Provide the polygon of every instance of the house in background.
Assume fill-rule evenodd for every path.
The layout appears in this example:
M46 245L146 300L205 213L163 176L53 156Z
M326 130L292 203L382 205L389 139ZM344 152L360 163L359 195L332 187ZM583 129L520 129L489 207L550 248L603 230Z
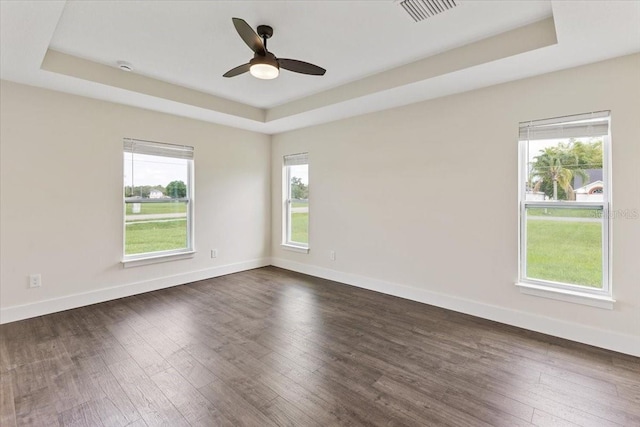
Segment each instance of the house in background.
M602 167L597 169L585 169L584 172L586 176L586 180L579 174L574 174L573 179L572 187L575 189L589 185L599 180L602 184L603 175L603 171Z
M165 197L162 191L155 189L151 189L150 191L149 198L154 199L158 199L163 198Z
M581 187L575 190L576 200L579 201L595 201L599 202L603 201L603 181L597 180Z
M640 133L640 1L461 1L456 7L421 17L407 0L364 2L147 2L1 1L1 204L0 319L3 323L269 265L334 280L625 353L640 355L640 292L636 254L640 251L640 228L638 220L614 220L609 226L612 287L603 295L522 288L519 281L524 259L518 256L520 231L518 132L527 122L610 111L611 162L616 209L639 209L638 137ZM161 263L134 261L124 255L123 142L137 139L193 149L180 155L194 163L187 173L193 180L193 199L175 201L189 213L184 225L189 251ZM222 75L239 64L248 64L255 54L235 30L233 17L242 17L254 29L265 23L275 28L267 47L280 58L295 58L325 67L325 76L295 74L280 66L276 80L259 80L248 72L228 79ZM286 178L287 160L300 153L308 166L308 242L299 246L286 240L294 211ZM597 176L577 185L580 197L599 197ZM73 185L73 194L97 194L101 197L63 197L60 188ZM41 275L42 287L29 288L29 275ZM47 187L36 197L24 189ZM482 191L459 191L480 182Z

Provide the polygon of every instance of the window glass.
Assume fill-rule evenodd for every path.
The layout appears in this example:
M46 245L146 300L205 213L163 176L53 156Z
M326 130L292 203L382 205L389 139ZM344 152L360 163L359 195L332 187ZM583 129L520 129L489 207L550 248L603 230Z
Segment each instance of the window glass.
M180 152L163 151L165 144L144 142L134 143L125 144L124 163L124 185L125 225L124 252L125 258L144 254L173 253L191 250L191 210L192 198L190 194L192 159Z
M526 273L527 277L554 282L573 284L597 288L602 288L602 209L580 209L566 208L562 209L531 207L526 207Z
M283 223L285 232L283 238L285 244L307 248L309 243L309 172L308 157L307 153L284 156L284 172L283 176L285 182L284 219Z
M607 161L610 143L609 132L609 111L520 123L521 190L520 211L520 261L521 281L568 289L577 287L590 292L608 293L609 236L608 203L609 185Z
M603 137L588 137L586 138L577 138L538 140L529 141L526 146L527 154L527 168L528 173L525 177L526 195L527 200L602 201L604 189L603 170Z

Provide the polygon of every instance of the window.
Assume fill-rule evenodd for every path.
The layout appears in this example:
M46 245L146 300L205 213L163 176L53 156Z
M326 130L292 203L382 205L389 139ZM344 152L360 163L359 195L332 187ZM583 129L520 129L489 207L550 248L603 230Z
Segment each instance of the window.
M124 261L129 261L147 258L188 253L193 251L192 225L193 195L192 183L193 165L193 147L129 139L124 139Z
M608 215L610 191L608 162L610 145L609 130L609 112L597 112L579 115L520 123L520 282L532 284L567 292L576 291L581 294L609 295L609 222Z
M308 156L307 152L299 154L289 155L284 157L284 180L285 184L284 195L284 205L283 244L285 247L302 249L303 252L308 252L309 235L308 231L309 213L309 199Z

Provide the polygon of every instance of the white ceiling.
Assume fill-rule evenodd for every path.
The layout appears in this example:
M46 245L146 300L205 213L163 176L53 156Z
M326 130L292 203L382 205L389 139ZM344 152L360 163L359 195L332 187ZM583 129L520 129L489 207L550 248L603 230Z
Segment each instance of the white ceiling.
M2 1L0 13L0 74L4 79L268 133L275 133L561 69L640 51L640 1L460 1L458 7L416 24L393 0L344 1L128 1ZM228 80L221 75L229 69L248 61L253 55L234 30L231 17L241 17L254 27L264 23L275 27L268 48L278 56L309 61L328 69L324 78L286 72L273 81L260 81L246 74ZM519 40L523 47L496 57L481 41L493 36L498 43L501 34L553 16L554 42L526 48L527 40ZM114 67L118 60L130 61L138 78L119 85L98 77L99 71L87 76L42 64L48 49L70 55L57 57L59 63L76 57L86 61L73 63ZM164 96L161 91L143 91L151 83L170 82L176 96ZM467 56L481 55L487 49L486 57L461 66ZM504 36L504 45L512 38L529 34L512 32ZM219 107L224 99L236 101L233 108Z
M389 1L237 1L99 2L79 1L67 2L50 44L52 49L112 66L118 60L131 61L137 73L248 104L260 108L269 108L389 69L551 16L550 1L504 2L469 2L426 21L415 23L401 6ZM254 55L237 34L231 20L232 16L243 18L255 29L260 24L272 25L275 34L268 42L268 48L280 57L298 59L317 64L328 70L324 77L312 77L287 72L273 81L260 81L247 74L228 79L221 76L229 69L248 62ZM481 13L486 19L476 19Z

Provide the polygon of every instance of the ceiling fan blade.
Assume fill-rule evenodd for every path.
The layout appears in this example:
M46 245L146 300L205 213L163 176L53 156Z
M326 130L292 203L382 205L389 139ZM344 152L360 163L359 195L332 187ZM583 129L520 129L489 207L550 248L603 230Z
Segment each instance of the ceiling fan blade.
M256 53L263 56L266 54L266 50L262 40L258 35L247 22L240 18L232 18L233 23L238 33L245 43Z
M310 75L317 75L321 76L325 74L326 70L318 66L302 61L290 59L277 59L280 67L290 71Z
M249 71L251 63L247 63L234 68L226 72L223 76L224 77L233 77L244 73Z

